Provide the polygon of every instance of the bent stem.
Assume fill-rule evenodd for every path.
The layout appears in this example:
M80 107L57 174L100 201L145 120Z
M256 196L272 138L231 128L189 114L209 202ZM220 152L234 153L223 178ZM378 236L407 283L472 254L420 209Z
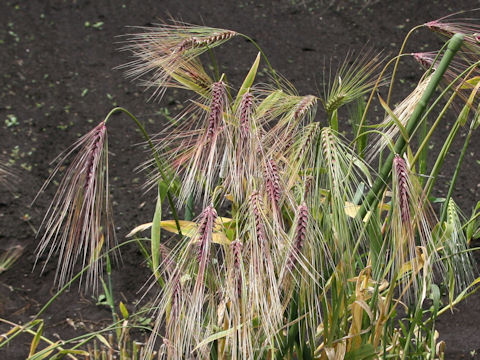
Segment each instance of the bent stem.
M135 116L123 107L116 107L109 112L105 118L104 122L106 123L112 115L118 112L122 112L126 114L135 122L137 126L140 130L143 136L147 142L151 150L157 167L159 172L162 179L166 184L170 184L170 180L164 172L163 167L161 162L157 151L150 137L146 131L144 127ZM181 229L179 222L178 214L175 206L173 200L171 193L169 189L167 189L167 199L173 215L175 222L177 228L180 236L182 236Z
M423 23L422 25L418 25L411 29L408 33L404 39L400 49L394 65L392 76L386 101L387 105L390 103L391 94L393 89L393 85L394 83L397 70L399 64L400 58L403 54L404 49L409 38L413 32L420 28L424 26Z
M278 86L280 87L281 85L275 70L272 66L268 59L266 55L263 51L262 49L253 39L246 35L242 34L238 34L238 35L243 37L248 41L252 43L262 55L262 56L266 63L269 69L272 74L277 85Z

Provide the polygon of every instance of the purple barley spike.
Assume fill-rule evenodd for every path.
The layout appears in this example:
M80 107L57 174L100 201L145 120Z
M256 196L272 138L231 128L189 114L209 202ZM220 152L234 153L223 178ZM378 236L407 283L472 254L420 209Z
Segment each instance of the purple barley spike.
M287 270L291 271L295 265L304 245L307 232L308 220L309 212L305 202L304 202L297 208L297 214L296 229L295 234L289 254L287 260Z
M410 207L409 203L410 199L409 192L408 187L409 189L408 169L406 163L404 159L398 155L395 155L393 162L394 167L397 177L397 182L395 185L398 191L400 204L401 218L404 224L410 224L410 218L411 220L410 211Z
M86 173L85 184L85 191L88 191L92 187L98 165L98 161L102 151L106 134L106 127L104 122L102 122L93 130L94 132L91 148L84 168Z
M202 213L200 223L198 229L199 247L198 258L201 265L208 257L211 241L212 234L216 218L217 218L217 213L212 204L207 206Z
M463 18L456 16L465 11L462 11L457 13L443 17L439 19L428 22L424 24L429 30L450 38L455 34L459 33L464 35L464 42L468 45L472 45L476 48L477 44L478 33L480 32L480 26L477 21L476 17L465 17Z
M210 106L210 110L208 118L207 133L207 140L211 140L217 132L222 122L225 103L226 94L226 90L225 83L221 81L212 84L212 98Z
M273 159L269 159L266 164L265 169L265 175L266 186L267 192L270 198L277 207L279 202L281 193L280 188L280 180L276 163Z
M432 66L435 60L436 54L432 52L419 52L415 53L412 53L412 54L414 58L423 68L428 69ZM432 67L435 69L436 67L437 66Z
M231 243L230 246L232 252L233 260L233 280L235 284L235 288L237 292L235 296L240 297L242 292L242 286L241 269L242 259L243 243L238 239L237 239Z
M253 96L250 92L246 92L243 96L240 105L240 133L242 137L247 138L250 128L251 119L253 102Z

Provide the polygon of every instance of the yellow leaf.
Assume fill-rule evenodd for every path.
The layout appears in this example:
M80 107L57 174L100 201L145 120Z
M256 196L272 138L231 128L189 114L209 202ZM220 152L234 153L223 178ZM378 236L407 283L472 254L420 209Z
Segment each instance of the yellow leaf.
M480 76L475 76L465 81L463 85L462 84L461 89L469 89L476 86L480 81Z
M100 334L96 334L96 337L106 346L110 349L113 347L111 345L105 337Z
M227 245L231 242L222 230L233 221L230 218L218 217L215 222L212 237L212 241L218 244ZM194 237L197 233L198 228L198 224L190 221L180 220L179 223L183 235L189 237ZM175 220L164 220L166 221L161 221L160 225L163 229L173 233L178 234L178 231Z
M147 223L140 225L136 227L127 234L126 237L131 237L140 232L144 231L148 229L152 226L152 222L148 222L150 223Z

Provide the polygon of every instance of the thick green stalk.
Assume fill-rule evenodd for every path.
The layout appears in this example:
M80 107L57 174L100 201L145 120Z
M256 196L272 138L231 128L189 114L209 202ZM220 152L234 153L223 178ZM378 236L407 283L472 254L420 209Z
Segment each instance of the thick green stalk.
M448 46L443 57L433 75L431 80L409 120L406 127L407 134L411 134L413 130L417 127L419 121L427 105L443 76L455 54L460 48L463 42L463 34L455 34L449 41ZM368 194L365 201L357 214L362 220L369 209L373 208L377 204L379 196L384 189L389 180L394 156L403 152L406 145L406 141L403 137L399 137L394 148L395 153L391 153L382 166L380 173Z

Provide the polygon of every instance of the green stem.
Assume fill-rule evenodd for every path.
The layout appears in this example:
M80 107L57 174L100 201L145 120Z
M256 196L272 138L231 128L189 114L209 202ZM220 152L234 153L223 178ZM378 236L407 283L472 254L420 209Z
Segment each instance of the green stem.
M451 181L445 201L443 205L442 212L441 211L440 223L444 222L446 218L447 210L449 201L451 197L459 172L469 143L473 132L473 128L471 126L465 140L460 156L456 166L454 174Z
M424 26L423 24L415 27L410 30L404 39L395 62L391 79L388 93L386 103L389 104L394 83L397 70L399 64L400 56L402 55L408 39L413 32L419 28Z
M416 153L411 163L412 168L419 159L421 151L427 146L432 135L434 131L454 100L458 94L458 86L456 91L455 89L452 94L432 125L426 136L423 140ZM470 75L475 68L477 68L480 62L476 62L470 66L453 80L441 93L425 113L422 118L420 122L424 122L426 118L432 111L437 105L446 93L452 89L455 83L461 79L465 77L466 79ZM463 84L464 80L460 83ZM459 121L457 118L457 122Z
M193 221L192 220L194 216L193 212L194 204L194 196L192 195L190 195L187 200L185 208L185 220L189 221Z
M411 134L413 130L417 127L418 122L427 105L454 56L461 46L463 42L463 34L455 34L449 41L448 46L443 57L434 73L433 72L432 78L420 100L412 114L406 126L407 134ZM395 153L391 153L383 165L379 175L368 194L365 201L357 214L362 220L369 209L374 208L378 202L378 197L383 191L389 179L394 156L403 152L406 145L406 141L403 137L399 137L394 147Z
M459 129L460 125L458 121L453 125L453 127L444 143L430 174L429 178L425 186L425 194L427 198L430 195L434 184L437 178L438 174L446 156Z
M391 65L393 61L397 60L397 57L392 59L384 66L384 67L380 73L376 82L371 92L367 102L364 109L362 117L359 123L357 132L355 135L357 139L361 134L360 132L364 128L367 115L367 113L373 100L373 97L377 94L377 90L379 87L384 76L384 74L389 66ZM405 56L405 54L401 55L398 56L398 57Z
M269 69L272 74L277 85L278 86L280 87L280 82L275 70L272 66L268 59L266 55L258 44L252 39L248 36L243 34L240 34L240 35L253 44L262 55L262 56L266 63Z

